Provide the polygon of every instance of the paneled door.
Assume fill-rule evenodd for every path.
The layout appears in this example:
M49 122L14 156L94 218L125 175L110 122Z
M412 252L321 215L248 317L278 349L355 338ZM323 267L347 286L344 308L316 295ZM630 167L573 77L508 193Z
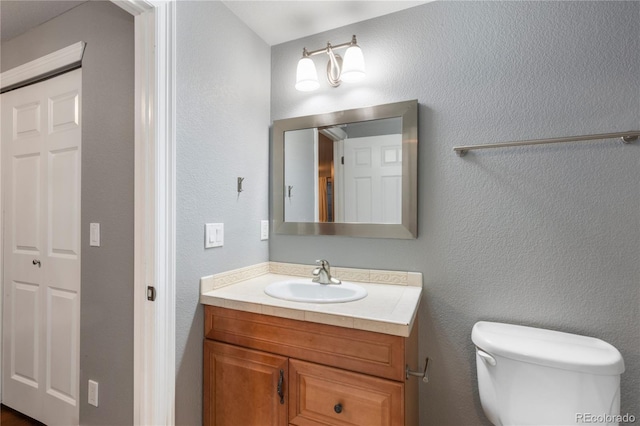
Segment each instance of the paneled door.
M1 128L4 220L3 263L3 296L2 403L48 425L77 425L79 420L80 254L81 114L81 68L54 78L2 94Z
M344 222L373 223L385 223L398 224L402 222L402 136L398 134L347 139L344 144L344 164L343 168L344 178Z

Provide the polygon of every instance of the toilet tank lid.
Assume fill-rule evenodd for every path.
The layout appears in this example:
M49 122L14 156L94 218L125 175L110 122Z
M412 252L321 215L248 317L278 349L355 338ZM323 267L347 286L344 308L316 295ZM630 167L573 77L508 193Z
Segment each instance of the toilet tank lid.
M601 375L617 375L622 373L625 369L621 354L614 346L597 338L531 327L501 323L480 321L473 326L472 333L472 341L479 348L489 353L520 361L569 370Z

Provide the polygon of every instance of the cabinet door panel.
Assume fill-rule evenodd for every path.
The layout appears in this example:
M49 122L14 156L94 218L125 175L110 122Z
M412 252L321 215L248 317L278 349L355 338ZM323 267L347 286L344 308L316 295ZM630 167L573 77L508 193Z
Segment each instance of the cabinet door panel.
M287 400L288 360L284 357L206 340L204 346L204 425L214 426L270 426L287 425ZM282 397L278 396L279 381Z
M404 385L400 383L292 359L289 362L290 369L289 410L290 424L300 426L338 425L343 426L397 426L404 425Z

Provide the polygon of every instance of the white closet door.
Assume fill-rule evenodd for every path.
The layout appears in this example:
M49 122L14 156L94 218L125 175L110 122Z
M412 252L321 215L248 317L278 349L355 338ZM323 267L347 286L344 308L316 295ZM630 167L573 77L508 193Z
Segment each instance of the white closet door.
M80 234L81 131L81 69L48 80L2 94L2 141L4 210L3 338L2 403L48 425L77 425L79 408Z

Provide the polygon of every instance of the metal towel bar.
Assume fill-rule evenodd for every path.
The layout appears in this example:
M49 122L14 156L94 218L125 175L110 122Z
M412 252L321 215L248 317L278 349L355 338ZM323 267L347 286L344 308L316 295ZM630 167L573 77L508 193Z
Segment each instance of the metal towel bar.
M506 142L489 144L458 146L453 148L457 155L461 157L465 155L468 151L482 149L522 146L529 145L549 144L582 141L586 141L606 139L621 138L624 144L628 144L637 140L640 135L640 131L629 131L625 132L609 133L578 136L574 136L554 138Z

